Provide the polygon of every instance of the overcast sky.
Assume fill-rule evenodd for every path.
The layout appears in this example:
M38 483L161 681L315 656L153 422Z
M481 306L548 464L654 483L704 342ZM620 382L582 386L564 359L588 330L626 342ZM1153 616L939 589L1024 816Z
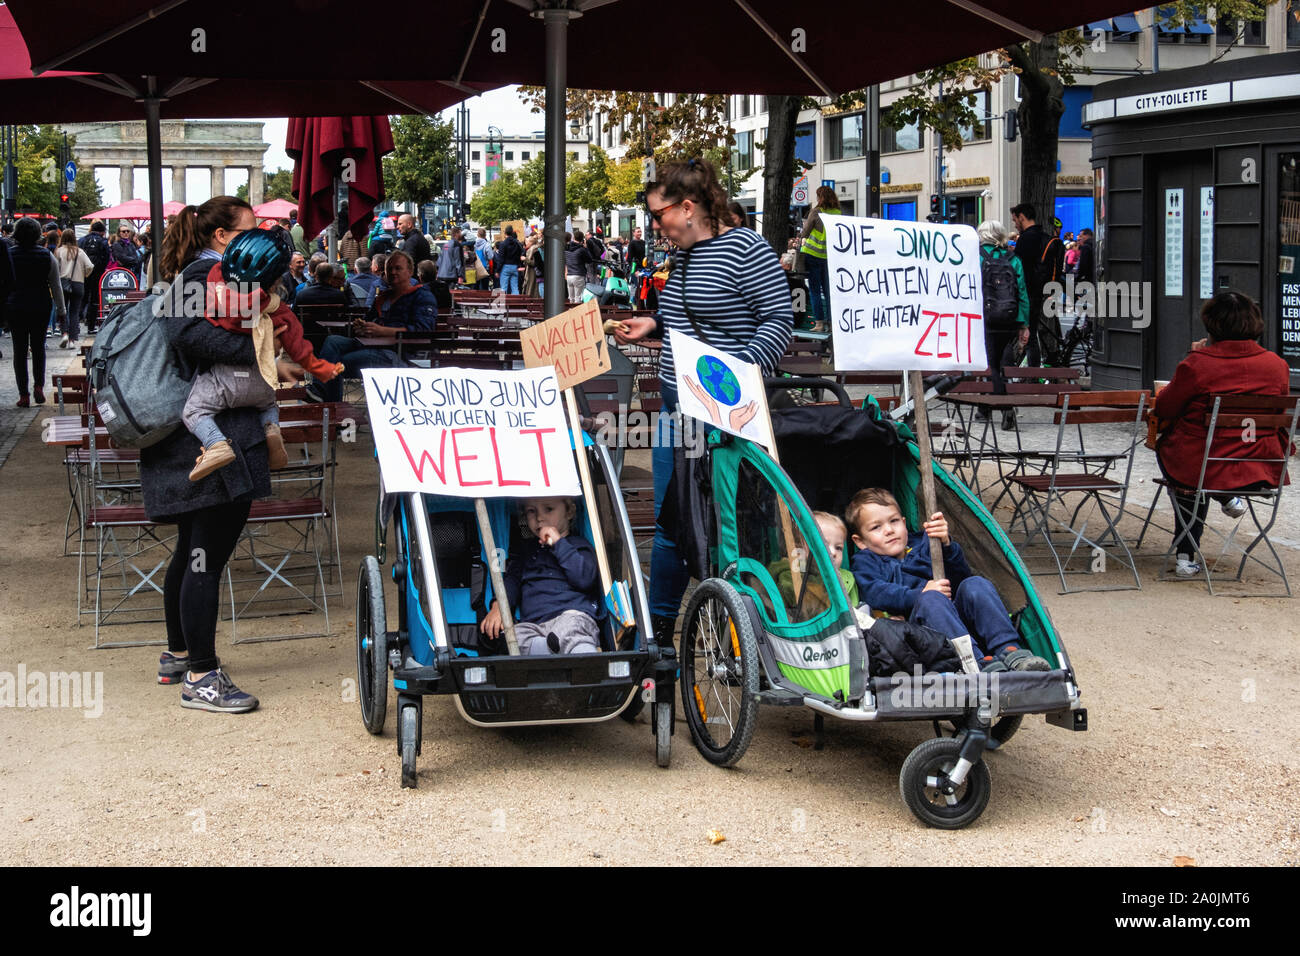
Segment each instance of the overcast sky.
M467 103L470 113L470 135L486 135L489 124L497 127L507 136L540 132L544 125L543 113L532 113L520 100L517 87L512 86L493 91L470 99ZM292 163L284 152L284 146L287 135L287 119L265 119L264 140L271 144L265 155L265 168L270 172L281 168L292 169ZM455 111L454 107L442 114L444 119L453 119Z

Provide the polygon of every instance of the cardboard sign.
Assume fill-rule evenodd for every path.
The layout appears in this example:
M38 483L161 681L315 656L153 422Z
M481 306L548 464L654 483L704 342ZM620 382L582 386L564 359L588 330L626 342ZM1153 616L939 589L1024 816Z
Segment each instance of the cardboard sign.
M967 226L837 216L827 217L826 225L833 342L836 370L981 370L986 368L981 260L977 233Z
M522 243L526 236L526 225L524 220L518 219L517 220L501 221L500 225L501 237L505 237L505 230L506 226L513 226L516 239Z
M727 432L750 439L772 451L774 442L761 367L748 363L673 329L668 329L674 363L680 413L713 425Z
M560 392L551 369L500 371L493 370L388 368L363 370L368 410L385 487L388 492L422 492L474 498L549 495L567 496L581 493Z
M525 367L531 369L553 367L561 389L567 389L611 370L611 365L598 304L593 299L545 321L521 330L520 335Z

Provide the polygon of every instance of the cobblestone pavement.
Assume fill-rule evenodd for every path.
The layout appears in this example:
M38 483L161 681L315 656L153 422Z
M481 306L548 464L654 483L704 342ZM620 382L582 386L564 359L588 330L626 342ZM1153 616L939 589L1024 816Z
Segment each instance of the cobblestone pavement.
M18 396L14 368L14 349L12 336L6 332L0 335L0 353L4 354L0 362L0 468L4 465L14 447L33 421L43 411L55 407L50 381L51 374L64 371L78 357L77 349L60 349L58 345L60 340L58 336L47 336L45 341L46 353L46 405L22 409L15 406Z

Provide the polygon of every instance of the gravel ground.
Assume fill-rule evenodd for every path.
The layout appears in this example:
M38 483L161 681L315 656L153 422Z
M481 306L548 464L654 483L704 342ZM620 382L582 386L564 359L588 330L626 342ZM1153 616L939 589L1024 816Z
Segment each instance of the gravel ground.
M900 801L897 773L908 752L931 734L928 725L863 726L827 720L825 750L812 749L812 715L799 709L763 709L752 747L736 769L719 770L698 757L679 718L671 768L657 769L648 722L488 731L464 723L448 698L427 699L418 790L400 790L392 705L383 737L366 734L354 699L353 582L358 560L371 548L375 474L367 442L342 447L339 490L346 596L331 603L333 637L231 647L224 632L217 643L230 674L263 702L260 711L240 717L181 710L178 689L154 684L157 647L90 651L91 628L76 626L76 559L58 556L67 495L60 454L41 445L37 419L0 470L0 527L6 560L0 588L0 672L92 671L103 675L102 716L73 708L29 707L0 710L0 853L12 864L171 864L179 838L222 863L754 864L758 863L1171 865L1175 856L1190 856L1200 865L1297 865L1300 839L1292 802L1279 793L1297 769L1294 728L1298 722L1295 606L1290 600L1210 598L1203 584L1155 580L1166 538L1143 547L1143 590L1057 595L1052 578L1040 578L1042 595L1070 651L1090 717L1090 731L1073 734L1032 718L1004 751L988 754L994 796L982 819L963 832L938 832L919 825ZM161 624L111 627L112 639L159 639ZM1300 571L1296 551L1283 550L1293 575ZM1283 538L1300 540L1292 517ZM725 842L710 844L711 828L726 834Z

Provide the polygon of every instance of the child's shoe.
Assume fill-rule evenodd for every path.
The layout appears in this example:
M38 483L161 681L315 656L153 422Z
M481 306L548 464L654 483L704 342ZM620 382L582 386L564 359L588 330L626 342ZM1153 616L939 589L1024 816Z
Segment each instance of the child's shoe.
M281 433L280 426L276 423L268 423L265 428L266 439L268 450L269 466L271 470L279 470L285 468L288 463L287 451Z
M1182 578L1194 578L1200 575L1202 570L1201 565L1190 558L1178 555L1175 571L1175 576Z
M1048 661L1034 654L1027 649L1020 648L1015 645L1007 645L999 655L1008 670L1015 671L1048 671L1052 669Z
M188 657L182 658L175 656L165 650L160 657L157 678L159 684L169 685L181 682L188 668Z
M548 647L552 654L559 654L561 646L557 635L552 632L547 634L546 641Z
M981 672L990 673L1007 672L1008 668L1003 660L987 655L978 662Z
M214 443L210 448L204 448L202 453L196 460L196 465L189 475L189 481L197 481L234 461L236 457L229 440Z

